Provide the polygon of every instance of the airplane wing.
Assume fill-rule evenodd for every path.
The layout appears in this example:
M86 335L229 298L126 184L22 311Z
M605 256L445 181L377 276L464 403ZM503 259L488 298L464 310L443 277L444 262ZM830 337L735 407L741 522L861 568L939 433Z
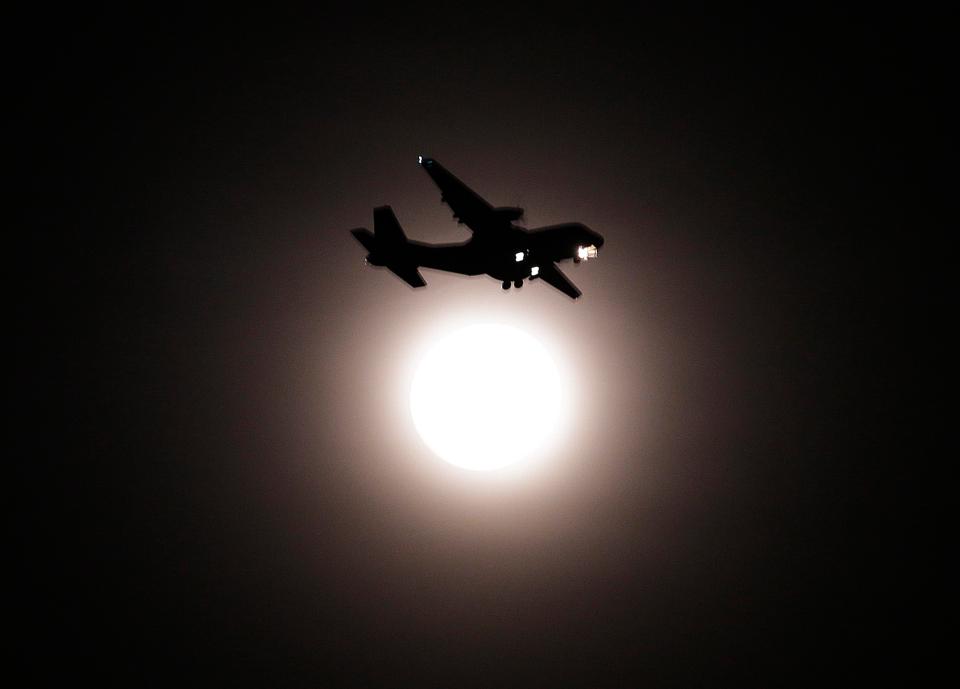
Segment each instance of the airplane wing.
M538 277L573 299L579 298L582 293L560 270L554 262L547 265L539 267Z
M420 163L440 189L442 202L446 203L459 223L465 224L475 232L482 232L489 229L496 224L497 217L492 206L436 161L431 158L421 157ZM508 221L505 225L510 226Z

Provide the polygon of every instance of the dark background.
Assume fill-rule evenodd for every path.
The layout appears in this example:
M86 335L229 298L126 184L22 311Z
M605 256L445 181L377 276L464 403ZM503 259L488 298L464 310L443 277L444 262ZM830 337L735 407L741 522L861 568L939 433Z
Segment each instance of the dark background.
M945 149L943 18L852 13L680 16L586 6L564 11L359 10L354 13L200 13L196 9L19 17L10 26L20 41L10 61L17 206L10 254L18 403L14 421L13 599L17 660L39 683L87 676L128 685L181 682L273 686L613 686L864 681L925 672L941 654L933 627L945 578L937 471L944 412L922 388L944 386L937 353L943 279L939 209L947 182L934 173ZM529 322L581 373L581 429L541 478L510 486L474 481L440 465L413 435L392 397L407 350L436 323L478 313ZM607 237L600 259L568 272L585 294L576 304L540 284L507 294L489 279L426 274L430 287L415 293L388 274L367 268L347 229L370 224L372 206L390 202L410 235L432 241L465 239L414 160L432 154L496 205L525 205L530 226L581 220Z

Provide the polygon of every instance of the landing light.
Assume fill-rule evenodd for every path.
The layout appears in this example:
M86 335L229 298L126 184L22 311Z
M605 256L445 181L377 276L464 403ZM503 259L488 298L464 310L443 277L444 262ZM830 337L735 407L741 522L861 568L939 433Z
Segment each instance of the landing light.
M531 276L537 276L539 273L539 267L537 266L532 266L531 269Z
M518 262L522 262L524 258L524 252L517 252L515 255L515 261Z
M585 260L596 257L598 254L597 246L591 245L585 247L583 246L578 247L577 253L579 260Z
M422 155L418 155L418 164L422 164L423 160L423 159Z

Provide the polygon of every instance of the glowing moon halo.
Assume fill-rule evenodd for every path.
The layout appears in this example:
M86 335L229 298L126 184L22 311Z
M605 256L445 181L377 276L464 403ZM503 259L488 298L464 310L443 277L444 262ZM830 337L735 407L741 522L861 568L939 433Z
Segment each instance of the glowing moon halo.
M543 449L562 422L564 402L560 375L547 349L532 336L512 326L485 324L466 327L447 336L435 345L420 362L411 387L410 406L415 427L426 444L443 459L461 468L479 471L497 469L531 457Z

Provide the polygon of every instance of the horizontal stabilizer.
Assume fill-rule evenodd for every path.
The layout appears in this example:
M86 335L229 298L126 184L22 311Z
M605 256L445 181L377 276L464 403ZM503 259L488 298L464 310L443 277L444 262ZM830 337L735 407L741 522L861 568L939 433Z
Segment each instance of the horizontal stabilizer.
M351 234L366 248L368 252L373 252L375 249L375 235L365 228L359 228L351 230Z
M385 267L414 288L425 287L426 283L418 270L418 266L410 259L407 247L407 239L390 206L382 206L374 209L374 233L362 227L355 229L350 232L368 251L367 264Z
M419 272L416 266L410 265L388 265L386 266L395 274L412 287L417 288L426 286L426 283Z

